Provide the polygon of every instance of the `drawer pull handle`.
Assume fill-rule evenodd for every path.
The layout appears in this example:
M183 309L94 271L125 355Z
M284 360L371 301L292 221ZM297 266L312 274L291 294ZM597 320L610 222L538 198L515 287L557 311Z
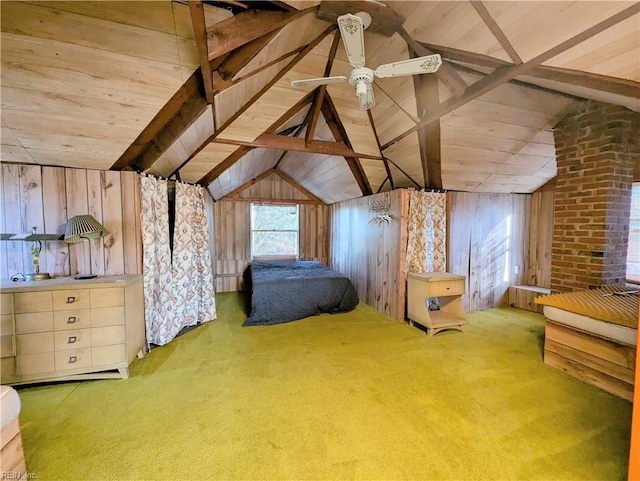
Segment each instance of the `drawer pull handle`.
M71 316L73 317L68 317L67 323L70 324L71 324L75 323L77 319L76 318L75 316Z
M67 297L66 303L71 304L69 303L74 303L76 299L74 296L71 296Z
M77 360L77 356L70 356L68 362L70 364L76 363L78 359Z
M76 336L72 336L68 338L68 343L71 344L75 343L77 341L77 337Z

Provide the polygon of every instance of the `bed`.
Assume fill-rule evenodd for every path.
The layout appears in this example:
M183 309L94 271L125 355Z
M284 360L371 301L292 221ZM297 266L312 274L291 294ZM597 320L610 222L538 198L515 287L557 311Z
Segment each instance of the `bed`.
M323 313L337 313L352 311L359 302L354 286L347 277L319 262L310 261L283 262L279 261L253 261L244 273L245 286L250 300L250 315L242 326L270 325L284 323Z
M631 401L633 397L638 321L638 291L624 286L606 286L593 289L568 293L554 294L537 298L536 303L543 305L543 313L546 317L544 355L544 363L562 370L573 376L623 398Z

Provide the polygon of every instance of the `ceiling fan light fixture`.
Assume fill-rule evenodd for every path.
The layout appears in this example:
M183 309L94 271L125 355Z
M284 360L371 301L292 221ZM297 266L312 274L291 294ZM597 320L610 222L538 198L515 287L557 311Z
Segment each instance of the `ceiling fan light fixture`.
M361 97L367 94L367 85L362 81L361 81L357 83L356 88L356 95L357 97Z
M371 25L372 19L371 15L366 12L362 11L357 13L354 15L361 18L363 26L363 30L365 30Z

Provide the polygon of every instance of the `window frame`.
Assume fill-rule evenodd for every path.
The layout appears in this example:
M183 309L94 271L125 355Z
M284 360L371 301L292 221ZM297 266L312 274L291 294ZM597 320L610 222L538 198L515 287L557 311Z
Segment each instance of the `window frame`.
M296 203L282 202L284 203L270 203L250 202L250 224L249 228L250 242L250 258L253 260L298 260L300 255L300 205ZM254 206L258 207L295 207L297 227L296 229L254 229ZM272 232L276 233L295 232L296 253L292 254L262 255L256 255L254 251L254 232Z

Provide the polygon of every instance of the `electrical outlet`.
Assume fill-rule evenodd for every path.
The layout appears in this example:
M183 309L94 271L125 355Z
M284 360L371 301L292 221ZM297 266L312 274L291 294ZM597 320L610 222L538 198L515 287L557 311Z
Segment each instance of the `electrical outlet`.
M514 273L517 274L518 274L520 270L520 266L519 265L515 265L514 268Z

